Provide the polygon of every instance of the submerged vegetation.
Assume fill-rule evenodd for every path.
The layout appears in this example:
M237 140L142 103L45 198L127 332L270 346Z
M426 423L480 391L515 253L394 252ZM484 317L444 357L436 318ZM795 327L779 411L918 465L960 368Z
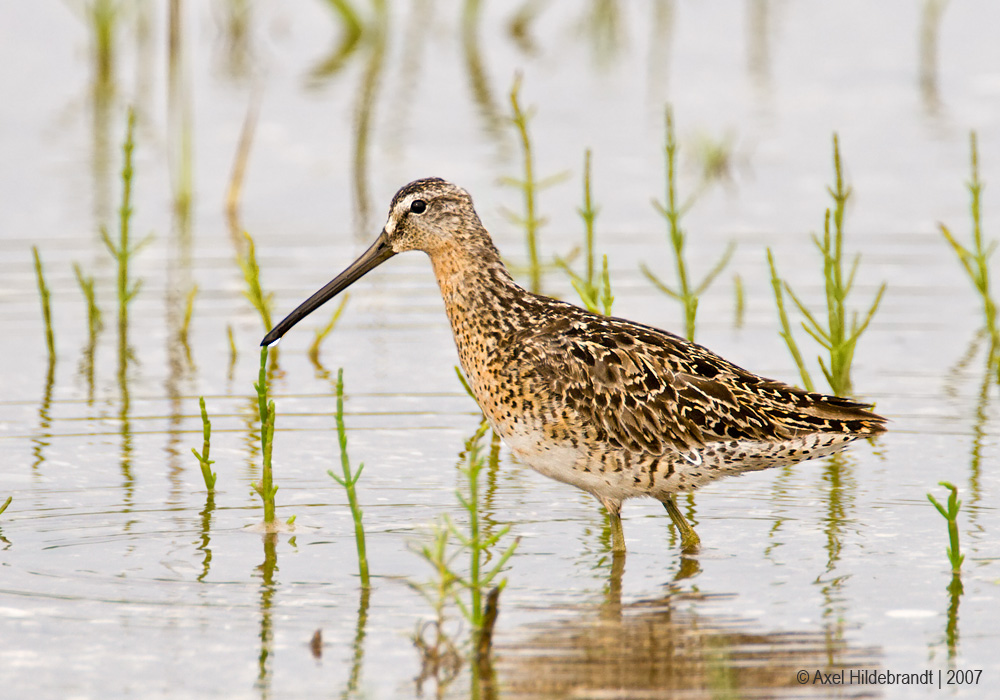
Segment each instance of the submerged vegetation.
M669 240L673 254L677 277L677 284L675 288L667 285L643 262L640 267L644 275L663 293L680 302L684 306L685 337L692 342L695 338L696 318L699 299L728 264L735 250L735 243L730 243L720 258L698 284L692 283L685 254L687 235L681 225L681 218L694 202L694 198L680 204L677 192L677 155L678 150L671 107L665 109L665 135L666 197L664 204L653 199L653 205L666 221Z
M857 343L877 311L887 285L882 283L863 319L859 321L857 312L852 312L848 323L847 298L853 287L860 260L860 253L854 257L849 270L845 271L844 242L844 218L851 189L844 185L838 136L833 134L834 187L827 189L834 201L834 210L827 209L824 218L824 231L822 239L813 234L812 239L822 256L826 306L825 322L815 315L785 281L779 278L771 250L767 248L767 255L775 298L782 329L781 333L798 368L806 389L812 391L815 387L792 333L784 306L783 294L787 293L803 316L802 328L826 351L827 359L820 355L817 360L832 392L839 395L851 393L851 368Z

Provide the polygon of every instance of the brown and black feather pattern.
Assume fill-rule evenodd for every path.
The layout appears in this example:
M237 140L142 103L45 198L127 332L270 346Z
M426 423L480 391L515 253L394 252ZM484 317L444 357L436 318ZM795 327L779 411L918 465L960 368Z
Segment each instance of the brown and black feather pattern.
M389 212L395 250L420 249L429 254L450 321L462 367L486 417L518 458L542 473L592 492L615 513L622 499L644 495L663 500L678 491L691 489L721 476L786 464L838 451L852 441L883 432L885 419L871 412L869 406L848 399L808 392L746 371L701 346L664 331L622 319L601 316L572 305L526 291L513 281L465 191L444 181L431 179L412 183L398 193ZM415 198L426 201L426 210L418 216L408 212Z

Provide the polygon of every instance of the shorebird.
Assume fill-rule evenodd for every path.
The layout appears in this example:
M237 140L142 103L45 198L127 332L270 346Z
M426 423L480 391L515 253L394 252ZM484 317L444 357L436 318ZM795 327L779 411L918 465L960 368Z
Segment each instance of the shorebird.
M680 532L683 550L696 550L699 538L675 505L674 496L720 477L792 463L837 452L853 441L883 432L885 419L869 410L873 407L846 398L810 392L744 370L702 346L663 330L623 319L594 314L574 305L524 290L510 275L465 190L436 177L407 183L392 199L386 224L374 243L354 262L276 325L264 338L261 345L272 345L300 320L393 255L416 249L429 255L451 325L462 369L488 422L517 458L545 476L576 486L595 496L609 512L614 552L626 549L620 516L623 500L644 495L661 501Z

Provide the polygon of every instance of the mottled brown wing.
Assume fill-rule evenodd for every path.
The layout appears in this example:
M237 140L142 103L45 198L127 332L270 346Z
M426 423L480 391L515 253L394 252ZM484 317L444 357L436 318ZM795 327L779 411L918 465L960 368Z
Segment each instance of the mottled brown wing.
M586 333L538 333L518 340L509 350L517 355L522 371L532 374L539 382L539 390L551 392L584 422L596 426L608 439L634 452L662 454L672 448L686 453L714 441L737 439L766 439L774 436L776 426L745 399L741 400L721 377L711 378L685 371L674 359L677 349L623 339L611 329L606 333L599 327ZM663 334L662 343L675 343L674 337Z

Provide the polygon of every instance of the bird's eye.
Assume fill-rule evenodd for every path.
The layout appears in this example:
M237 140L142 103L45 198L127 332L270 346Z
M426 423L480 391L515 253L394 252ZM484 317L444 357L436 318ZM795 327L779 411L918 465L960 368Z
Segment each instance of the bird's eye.
M411 203L409 211L415 214L422 214L426 210L427 206L425 200L415 200Z

